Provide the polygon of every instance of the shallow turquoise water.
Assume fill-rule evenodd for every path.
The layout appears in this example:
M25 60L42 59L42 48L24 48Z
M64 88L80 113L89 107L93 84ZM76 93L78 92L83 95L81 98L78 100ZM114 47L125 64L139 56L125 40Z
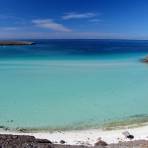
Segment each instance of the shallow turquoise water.
M140 58L146 55L144 52L140 54L116 54L89 58L85 58L61 60L47 60L40 59L36 60L10 59L0 59L0 124L14 128L18 127L29 128L49 128L53 129L58 128L81 128L87 126L91 128L102 125L109 122L128 117L138 115L148 115L148 65L139 62Z

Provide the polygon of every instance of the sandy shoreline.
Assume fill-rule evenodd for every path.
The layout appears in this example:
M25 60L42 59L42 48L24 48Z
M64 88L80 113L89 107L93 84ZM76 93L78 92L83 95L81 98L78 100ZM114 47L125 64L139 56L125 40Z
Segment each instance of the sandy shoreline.
M50 132L46 132L28 133L13 132L7 131L0 131L0 134L4 134L21 135L28 135L33 136L40 139L47 139L53 142L54 143L60 143L61 140L63 140L69 145L94 145L97 141L100 138L109 144L113 143L117 143L121 141L128 141L128 138L127 140L121 132L128 131L135 137L134 140L139 140L143 139L144 140L148 140L148 126L143 126L141 127L134 128L115 130L105 131L98 129L83 130L69 131L64 131Z

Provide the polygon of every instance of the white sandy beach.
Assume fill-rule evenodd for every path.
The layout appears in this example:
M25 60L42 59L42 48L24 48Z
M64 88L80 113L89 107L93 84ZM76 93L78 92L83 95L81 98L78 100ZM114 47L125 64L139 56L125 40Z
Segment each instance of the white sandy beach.
M51 133L49 132L31 133L22 133L2 131L0 133L2 134L6 134L23 135L30 135L40 139L47 139L53 142L54 143L60 143L61 140L63 140L67 143L65 144L74 145L82 145L80 144L87 145L94 145L97 141L100 138L109 144L112 143L117 143L120 141L128 141L128 138L127 140L121 132L128 131L135 137L134 140L138 140L143 139L148 140L148 126L144 126L142 127L135 128L127 129L129 128L125 129L117 130L105 131L98 129L85 130L75 131L69 131L59 132L61 131Z

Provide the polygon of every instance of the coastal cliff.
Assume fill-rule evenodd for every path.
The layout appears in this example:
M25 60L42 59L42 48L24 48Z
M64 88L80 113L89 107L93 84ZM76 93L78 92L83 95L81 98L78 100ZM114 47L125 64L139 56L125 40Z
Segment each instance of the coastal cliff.
M36 44L34 42L26 41L0 41L0 46L6 46L19 45L31 45Z

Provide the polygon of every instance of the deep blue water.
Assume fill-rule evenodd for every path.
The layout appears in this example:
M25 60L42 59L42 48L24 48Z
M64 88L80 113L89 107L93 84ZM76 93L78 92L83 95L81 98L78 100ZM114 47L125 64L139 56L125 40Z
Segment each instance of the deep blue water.
M119 53L117 54L124 53L133 53L148 52L148 41L129 40L88 40L84 39L86 40L32 40L36 43L35 45L27 46L17 46L5 47L7 46L0 47L0 57L3 58L47 58L51 59L56 58L60 58L64 57L64 58L84 56L95 56L105 54L105 55L110 54Z

